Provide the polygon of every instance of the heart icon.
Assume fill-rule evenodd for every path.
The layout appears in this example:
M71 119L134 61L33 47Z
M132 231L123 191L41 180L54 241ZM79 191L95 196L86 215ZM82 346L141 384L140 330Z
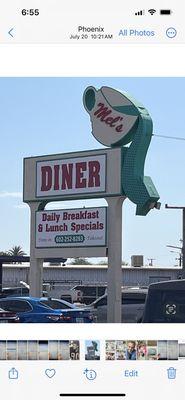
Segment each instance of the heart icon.
M53 378L56 373L56 370L54 369L47 369L46 368L45 373L48 378Z

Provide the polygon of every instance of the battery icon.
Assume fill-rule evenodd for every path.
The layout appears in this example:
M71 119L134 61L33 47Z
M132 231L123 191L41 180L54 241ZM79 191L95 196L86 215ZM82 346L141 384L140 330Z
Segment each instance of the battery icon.
M160 15L171 15L172 14L172 10L168 9L161 9L160 11Z

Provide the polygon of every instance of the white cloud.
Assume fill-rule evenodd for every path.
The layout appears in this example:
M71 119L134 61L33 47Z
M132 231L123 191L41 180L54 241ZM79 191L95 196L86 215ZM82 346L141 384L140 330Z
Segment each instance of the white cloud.
M22 198L22 192L13 192L1 191L0 194L0 198L8 198L6 197L13 198Z

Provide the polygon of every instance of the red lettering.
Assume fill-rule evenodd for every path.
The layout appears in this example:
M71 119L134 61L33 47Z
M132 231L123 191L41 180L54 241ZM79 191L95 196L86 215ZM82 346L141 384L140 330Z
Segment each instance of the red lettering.
M98 107L101 107L96 111L95 111L94 115L98 117L96 118L100 118L101 121L104 122L106 117L113 112L107 108L109 107L104 107L106 106L102 103L100 103L99 102Z
M100 187L100 163L97 161L89 161L88 166L89 164L89 176L88 187Z
M115 127L116 123L122 118L120 117L116 117L116 119L115 117L110 125L110 127Z
M45 166L41 167L41 191L49 191L51 189L52 185L52 168L49 166Z
M54 165L54 190L59 190L59 172L60 166L58 165Z
M73 168L73 164L69 163L71 164L64 164L61 166L62 170L62 184L61 189L64 190L68 188L68 189L72 189L72 176Z
M111 110L102 103L98 103L98 107L100 107L94 112L94 116L95 116L100 119L100 121L105 123L111 127L111 128L115 128L116 132L120 133L121 132L123 131L123 125L121 124L118 126L116 126L117 123L123 120L123 118L119 116L115 117L108 117L108 115L112 114L112 110Z
M115 128L118 133L122 132L123 128L123 124L120 125Z
M104 122L109 125L111 126L111 124L114 119L113 117L110 117L106 118Z
M75 162L61 163L57 160L58 164L47 165L43 165L40 170L40 178L41 182L40 187L41 187L40 192L47 192L52 191L53 193L65 191L69 190L91 188L97 188L101 186L101 179L100 172L101 164L98 157L89 161L83 161L78 158L79 162ZM45 217L45 214L43 214L43 221Z
M84 172L82 171L86 171L87 167L87 163L85 162L78 162L80 163L76 163L76 186L74 187L79 188L85 188L86 186L86 178L84 178Z

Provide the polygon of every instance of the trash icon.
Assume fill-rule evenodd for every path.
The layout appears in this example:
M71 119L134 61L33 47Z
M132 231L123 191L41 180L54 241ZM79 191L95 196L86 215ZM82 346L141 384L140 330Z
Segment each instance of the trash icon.
M176 379L176 369L172 367L168 368L167 371L168 379Z

